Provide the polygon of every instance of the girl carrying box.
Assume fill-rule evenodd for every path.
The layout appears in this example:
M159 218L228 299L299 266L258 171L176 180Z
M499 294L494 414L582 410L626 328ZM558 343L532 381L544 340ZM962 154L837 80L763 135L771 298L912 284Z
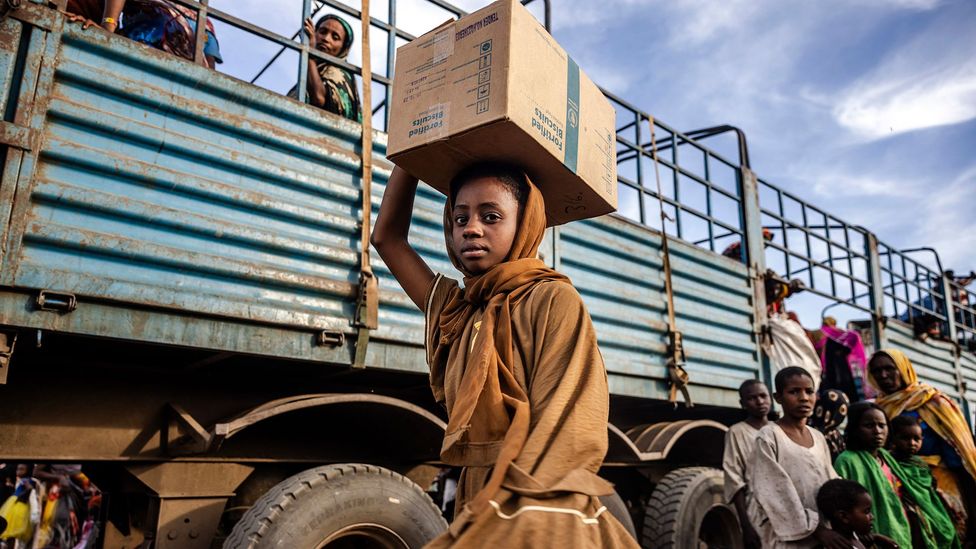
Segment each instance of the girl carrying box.
M455 521L429 547L637 547L636 543L597 498L613 492L613 486L596 474L607 450L608 388L605 370L589 315L571 281L536 258L546 225L544 197L518 168L495 163L470 166L453 179L445 208L444 227L448 256L463 275L463 289L457 281L434 273L407 241L417 179L396 167L388 183L371 241L401 286L425 314L427 354L434 397L447 408L449 420L440 455L446 463L464 467L458 489Z

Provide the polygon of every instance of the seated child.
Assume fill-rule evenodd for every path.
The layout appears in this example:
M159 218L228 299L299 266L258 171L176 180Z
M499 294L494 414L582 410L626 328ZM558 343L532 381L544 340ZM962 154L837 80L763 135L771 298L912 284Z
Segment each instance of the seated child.
M748 519L747 511L748 489L746 482L746 469L756 445L756 438L760 429L767 424L771 401L767 387L759 379L748 379L739 387L740 405L746 413L746 419L731 426L726 434L723 460L724 480L724 494L727 503L733 504L738 515L743 535L743 542L746 549L761 548L761 543L758 534Z
M826 482L819 490L816 499L818 508L823 516L829 521L833 530L845 538L854 549L897 548L897 544L889 538L871 532L874 519L872 511L872 499L867 490L857 482L844 479L833 479Z
M826 481L838 477L831 465L829 449L823 435L806 424L816 401L813 378L805 369L793 366L782 369L775 376L775 399L783 408L783 417L759 429L755 450L747 472L747 480L752 496L749 502L749 520L757 528L764 548L811 548L822 545L830 549L850 547L850 543L839 534L830 530L820 518L816 503L817 492Z
M913 522L912 534L914 546L921 547L924 539L951 540L951 547L959 547L960 543L952 518L938 494L930 468L923 460L916 455L921 447L923 435L919 420L915 417L907 415L899 415L891 420L890 444L891 452L903 471L902 480L904 485L910 487L915 501L906 501L906 509L910 506L917 511L917 520Z

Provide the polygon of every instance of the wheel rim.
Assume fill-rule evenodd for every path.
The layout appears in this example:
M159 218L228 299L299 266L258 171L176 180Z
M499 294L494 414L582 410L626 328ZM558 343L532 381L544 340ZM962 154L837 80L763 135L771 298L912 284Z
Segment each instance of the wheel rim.
M318 545L316 549L409 549L409 545L394 531L382 525L370 523L361 523L345 527L333 533Z
M727 506L719 504L711 507L704 516L699 526L697 545L699 549L738 549L741 545L738 522L731 511Z

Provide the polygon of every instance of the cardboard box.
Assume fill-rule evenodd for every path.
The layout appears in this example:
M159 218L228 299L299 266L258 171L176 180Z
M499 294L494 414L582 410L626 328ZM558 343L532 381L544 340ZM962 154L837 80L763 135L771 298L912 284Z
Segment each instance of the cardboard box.
M545 195L549 226L614 212L617 205L615 111L602 93L518 0L500 0L459 20L446 23L398 49L389 128L388 158L425 182L446 193L451 179L460 169L476 161L499 160L519 164Z

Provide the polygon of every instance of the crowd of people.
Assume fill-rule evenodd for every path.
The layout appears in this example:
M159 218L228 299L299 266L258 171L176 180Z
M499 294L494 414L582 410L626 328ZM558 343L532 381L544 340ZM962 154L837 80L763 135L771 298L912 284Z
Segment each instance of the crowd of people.
M71 21L82 23L85 28L95 26L194 62L197 11L168 0L68 0L65 10ZM319 108L358 122L362 116L356 81L349 70L326 60L310 57L307 84L307 102ZM304 32L308 35L309 47L339 59L347 59L354 40L353 28L342 18L332 13L320 18L314 25L311 19L304 21ZM209 19L206 23L206 35L201 62L213 70L223 59L213 23ZM289 97L298 98L297 85L288 93Z
M101 492L82 471L79 464L62 464L32 465L19 463L15 464L0 464L0 476L4 480L0 495L3 502L0 508L0 549L89 549L95 547L99 532L98 519L101 502Z
M726 436L724 460L725 497L738 513L746 548L906 548L953 548L974 546L976 535L973 525L976 491L976 447L971 431L955 401L937 389L919 381L910 360L899 350L888 349L875 352L867 364L867 378L877 398L851 403L845 393L834 388L814 389L820 383L807 369L790 365L775 373L773 398L760 380L748 380L739 388L740 403L748 417L730 428ZM782 416L771 420L772 399L782 407ZM842 437L839 429L847 421Z

